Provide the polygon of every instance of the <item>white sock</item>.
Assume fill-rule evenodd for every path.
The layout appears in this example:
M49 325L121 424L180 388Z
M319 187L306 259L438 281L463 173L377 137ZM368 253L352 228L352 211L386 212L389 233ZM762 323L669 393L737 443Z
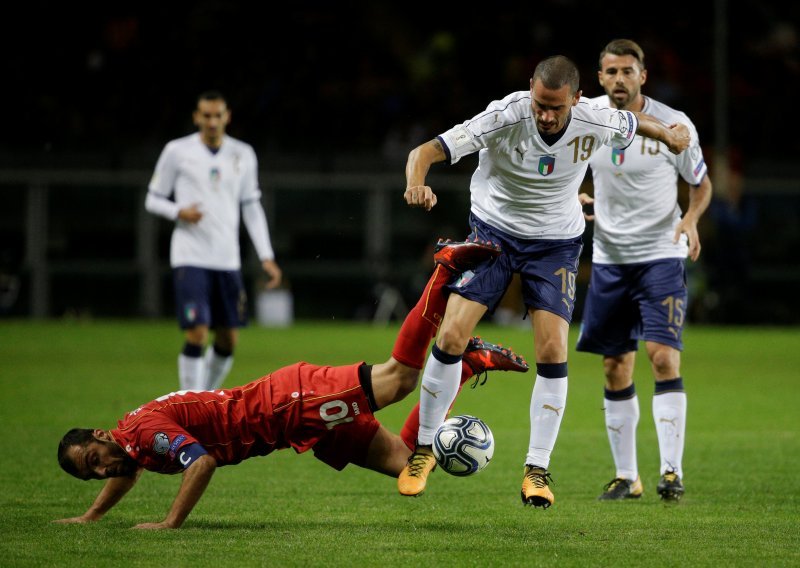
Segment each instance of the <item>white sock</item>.
M528 453L526 457L526 464L535 465L545 468L549 466L550 457L556 441L565 409L568 381L566 376L561 378L546 378L537 374L532 394L530 409L531 428Z
M179 382L181 390L204 390L205 384L205 376L206 364L203 357L190 357L182 353L178 357Z
M426 363L421 383L420 400L418 442L421 445L431 445L435 433L444 421L448 411L456 397L460 383L462 364L460 359L453 363L445 363L438 360L432 351Z
M233 355L223 357L218 354L212 346L207 349L205 357L206 370L205 387L208 390L215 390L221 386L232 367L233 363Z
M605 420L610 446L616 469L616 477L627 479L633 481L637 479L638 475L636 444L636 430L640 415L638 396L634 395L631 399L619 400L611 400L605 397Z
M654 395L653 400L653 415L656 427L659 445L662 475L668 471L675 471L683 480L682 462L685 434L687 401L685 392L666 392Z

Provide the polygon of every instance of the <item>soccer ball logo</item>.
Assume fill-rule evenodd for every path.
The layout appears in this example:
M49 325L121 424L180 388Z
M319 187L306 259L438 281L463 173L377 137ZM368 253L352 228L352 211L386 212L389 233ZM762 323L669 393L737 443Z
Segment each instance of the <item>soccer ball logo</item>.
M468 476L479 472L487 466L493 455L494 449L494 441L492 433L488 426L480 419L470 415L461 415L452 417L445 421L435 434L433 442L433 452L438 465L447 473L457 476Z

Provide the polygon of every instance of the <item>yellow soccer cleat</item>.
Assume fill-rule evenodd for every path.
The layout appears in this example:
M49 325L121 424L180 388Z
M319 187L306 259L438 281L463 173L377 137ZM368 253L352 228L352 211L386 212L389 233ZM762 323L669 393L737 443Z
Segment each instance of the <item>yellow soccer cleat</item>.
M538 466L526 465L524 471L524 476L522 485L521 496L524 505L529 505L546 509L552 505L554 501L554 496L549 487L551 479L550 473L544 468Z
M407 463L398 478L398 489L401 495L408 496L420 496L425 491L428 476L436 466L436 462L431 446L425 446L417 445L414 452L409 458Z

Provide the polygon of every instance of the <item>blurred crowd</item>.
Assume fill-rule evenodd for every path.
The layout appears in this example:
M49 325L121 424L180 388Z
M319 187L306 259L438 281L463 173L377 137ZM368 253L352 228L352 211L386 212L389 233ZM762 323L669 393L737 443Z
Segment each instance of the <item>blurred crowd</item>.
M656 18L635 10L573 0L547 0L535 3L510 2L477 10L408 2L312 2L270 6L238 1L204 0L188 3L106 5L77 16L70 6L34 2L26 6L28 25L11 26L3 41L9 44L7 98L13 136L2 140L1 166L151 167L163 141L192 130L189 112L199 91L215 87L228 94L234 113L231 133L252 143L272 168L364 168L404 159L411 146L484 109L487 103L514 90L525 90L533 67L542 57L560 52L573 58L582 70L582 87L588 96L600 94L595 75L599 51L612 37L629 37L641 43L647 55L650 78L644 92L688 113L698 127L704 146L714 145L716 4L726 9L730 143L752 160L794 155L800 144L789 125L798 122L794 113L778 118L779 106L768 102L800 83L799 7L795 4L749 0L692 3L681 0L670 4L669 14Z

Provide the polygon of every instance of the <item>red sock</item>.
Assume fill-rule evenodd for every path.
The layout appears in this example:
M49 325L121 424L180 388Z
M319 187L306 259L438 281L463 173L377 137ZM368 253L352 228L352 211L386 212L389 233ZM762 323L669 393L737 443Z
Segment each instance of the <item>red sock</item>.
M415 449L419 427L419 415L420 403L418 402L409 414L401 430L400 435L403 441L408 448L413 451ZM462 372L460 382L459 393L464 383L475 374L468 364L462 361Z
M431 277L421 297L415 307L409 312L402 325L392 352L392 356L401 363L415 369L422 369L430 342L435 336L445 311L446 303L446 298L442 291L442 287L449 282L453 274L441 265L437 264Z

